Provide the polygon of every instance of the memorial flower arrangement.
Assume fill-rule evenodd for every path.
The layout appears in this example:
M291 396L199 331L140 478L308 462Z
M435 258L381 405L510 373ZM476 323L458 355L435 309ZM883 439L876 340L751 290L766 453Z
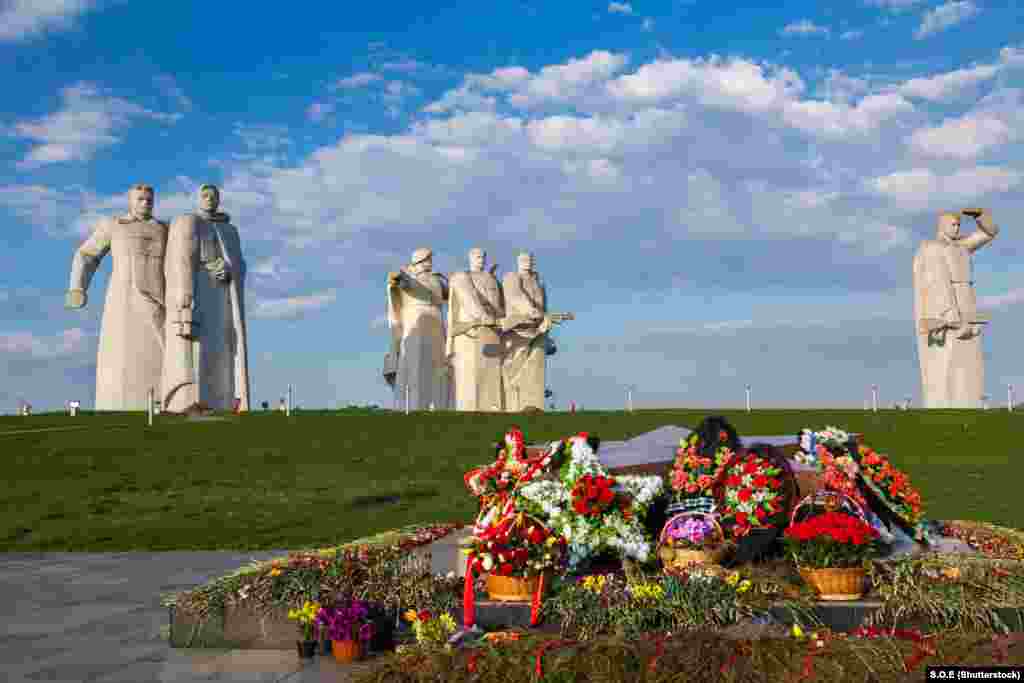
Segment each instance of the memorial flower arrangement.
M674 462L668 476L668 483L673 492L673 499L680 502L687 499L699 497L713 498L712 488L717 483L734 452L726 442L729 436L723 429L719 434L720 445L712 457L702 455L700 451L701 442L699 432L691 433L685 440L681 440Z
M842 494L853 500L867 510L867 503L857 485L860 468L855 458L849 451L850 434L834 426L827 426L825 429L817 432L807 429L802 430L800 436L800 450L796 456L798 462L815 466L822 474L822 479L826 488Z
M564 542L539 523L521 512L502 519L480 534L469 538L462 551L470 558L469 571L493 572L501 576L529 577L559 565L564 547Z
M852 515L834 511L828 511L789 526L784 533L784 539L788 552L798 566L815 569L856 567L862 565L864 560L877 556L879 552L878 542L879 534L870 524Z
M663 483L660 477L627 476L611 477L598 459L586 433L581 433L564 441L552 443L549 454L562 452L565 456L557 481L540 480L527 483L516 490L517 508L529 511L543 519L550 530L567 543L569 569L574 569L584 561L604 550L611 549L644 563L651 553L651 544L642 525L642 519L651 503L661 492Z
M665 539L668 546L673 548L698 550L719 545L723 540L713 522L701 516L691 516L671 521L665 531Z
M365 602L351 598L330 607L322 607L317 611L315 620L320 629L322 634L326 634L327 638L333 641L351 641L358 640L364 643L368 642L374 635L374 627L369 615L369 608Z
M749 534L752 529L775 527L775 517L784 512L781 475L783 471L767 460L756 455L749 454L737 460L726 472L722 499L721 518L723 526L730 528L733 537L739 539Z
M868 446L860 446L858 450L860 471L865 484L889 509L903 520L908 526L915 527L915 532L924 535L919 525L922 521L922 505L920 493L909 483L909 479L904 473L892 466L887 456L876 452Z

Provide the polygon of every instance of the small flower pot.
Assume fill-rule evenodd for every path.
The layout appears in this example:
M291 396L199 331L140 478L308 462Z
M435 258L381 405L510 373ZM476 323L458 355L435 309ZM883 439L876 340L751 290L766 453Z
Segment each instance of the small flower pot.
M531 602L539 582L539 574L530 577L502 576L491 573L487 575L487 590L490 600L506 602Z
M332 652L336 661L340 663L350 663L359 660L362 654L361 644L359 640L334 640L332 643Z
M317 649L317 641L313 640L306 640L302 641L296 641L297 649L299 657L303 659L310 659L315 656Z
M865 592L866 571L861 567L847 568L810 568L800 567L799 572L804 581L816 589L819 595L819 599L826 601L845 601L861 599Z

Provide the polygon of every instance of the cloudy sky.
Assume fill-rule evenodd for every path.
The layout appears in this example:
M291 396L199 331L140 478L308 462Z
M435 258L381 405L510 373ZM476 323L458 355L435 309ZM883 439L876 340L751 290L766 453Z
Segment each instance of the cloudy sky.
M1024 367L1018 341L1024 333L1024 32L1024 8L1015 0L797 0L778 10L756 3L659 0L624 2L509 0L378 4L310 9L278 4L179 2L173 8L111 0L10 0L0 3L0 211L5 245L0 261L0 412L13 412L22 398L45 410L73 397L92 405L97 338L109 262L94 280L85 312L62 309L72 253L98 216L124 212L128 187L139 181L156 186L156 215L166 220L194 208L196 188L205 181L223 185L223 206L240 229L251 274L248 290L254 400L276 402L290 381L303 407L392 402L379 372L387 345L384 279L420 246L432 246L438 271L464 269L468 248L482 245L503 272L514 267L518 249L533 250L554 310L578 315L557 332L559 353L549 361L550 385L560 406L573 399L585 407L620 407L631 384L636 406L740 406L748 382L757 406L860 406L878 382L883 405L920 393L912 317L911 260L918 241L933 235L939 210L987 206L1004 232L974 259L981 305L994 319L985 343L987 391L1001 402L1010 383L1024 396Z

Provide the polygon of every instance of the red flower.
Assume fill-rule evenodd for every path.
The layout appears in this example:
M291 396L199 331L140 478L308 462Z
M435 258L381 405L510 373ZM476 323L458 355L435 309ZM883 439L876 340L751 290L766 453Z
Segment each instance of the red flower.
M432 617L431 613L426 610L422 610L417 614L417 619L422 622L429 621Z
M736 488L742 485L742 480L740 476L736 475L730 475L726 481L726 485L731 488Z
M742 502L748 502L751 498L754 492L749 488L744 488L739 491L737 495L738 499Z
M768 478L762 474L758 474L753 480L753 486L757 488L765 488L768 484Z
M601 491L599 498L601 502L606 504L611 502L614 497L614 493L610 489L606 488Z
M509 563L502 563L499 567L499 574L503 576L508 576L512 574L513 570L513 566Z
M743 470L744 474L753 474L758 473L759 467L755 459L749 459L744 465Z
M766 513L764 509L758 506L755 510L755 515L758 521L762 521L766 518Z
M736 514L736 520L739 525L748 525L748 513L741 511Z
M728 439L728 433L724 430L720 430L719 435L719 440L722 441L727 441Z

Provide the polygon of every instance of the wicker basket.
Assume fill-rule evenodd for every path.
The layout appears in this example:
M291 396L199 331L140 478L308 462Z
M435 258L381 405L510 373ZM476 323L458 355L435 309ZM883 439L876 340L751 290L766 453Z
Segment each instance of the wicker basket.
M663 527L659 536L657 552L665 568L685 566L695 564L717 564L724 558L726 550L724 543L725 537L724 532L715 515L709 512L695 511L689 511L676 514L669 518ZM711 547L698 549L682 548L672 548L668 543L668 531L676 522L698 516L703 517L713 524L712 540L716 544Z
M861 599L865 592L865 585L866 571L862 567L846 568L812 568L800 567L799 572L802 578L818 592L820 601L845 601Z
M537 588L540 578L539 574L528 577L500 576L492 573L487 575L486 582L488 594L491 600L503 602L530 602Z
M826 510L840 510L857 517L866 523L869 523L863 507L855 500L841 493L830 490L822 490L806 496L793 508L790 517L790 525L795 524L798 511L805 506L817 506L822 507Z

